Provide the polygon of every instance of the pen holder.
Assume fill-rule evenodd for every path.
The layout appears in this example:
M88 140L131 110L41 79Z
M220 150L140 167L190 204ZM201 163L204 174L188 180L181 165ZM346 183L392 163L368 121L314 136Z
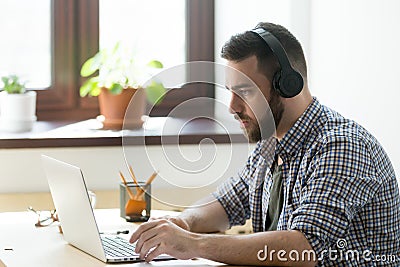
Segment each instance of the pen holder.
M122 183L120 183L120 216L128 221L135 222L141 222L146 221L150 218L151 204L151 185L146 185L145 187L145 182L138 182L139 187L133 182L128 182L127 184L133 194L135 198L131 199L127 191L127 187Z

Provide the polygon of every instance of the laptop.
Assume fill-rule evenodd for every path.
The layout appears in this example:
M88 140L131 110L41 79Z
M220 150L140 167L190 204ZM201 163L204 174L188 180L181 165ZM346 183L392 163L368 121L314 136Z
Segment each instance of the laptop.
M42 155L42 161L50 189L53 200L63 231L64 238L69 244L98 259L106 263L135 262L142 261L137 253L134 252L135 244L131 244L125 239L116 235L110 235L100 234L93 211L87 189L81 169L77 167L44 155ZM157 257L155 260L164 260L173 259L171 256L164 254Z

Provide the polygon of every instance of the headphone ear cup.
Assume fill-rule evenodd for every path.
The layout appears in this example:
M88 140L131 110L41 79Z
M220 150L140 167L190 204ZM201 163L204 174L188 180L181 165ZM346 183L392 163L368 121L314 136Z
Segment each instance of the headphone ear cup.
M282 70L277 72L274 76L273 81L273 86L283 98L291 98L299 94L303 88L304 82L302 77L298 72L293 70L289 72L282 73Z
M273 88L277 91L279 95L283 95L281 94L280 85L281 73L282 72L278 71L274 74L273 78L272 83Z

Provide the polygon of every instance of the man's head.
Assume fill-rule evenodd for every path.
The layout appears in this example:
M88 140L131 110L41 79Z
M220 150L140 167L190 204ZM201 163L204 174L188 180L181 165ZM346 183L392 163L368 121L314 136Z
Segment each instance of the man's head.
M235 78L231 75L228 75L227 86L233 92L230 107L231 112L235 114L235 117L241 121L241 126L245 131L250 141L258 141L266 136L261 133L260 128L269 133L269 130L263 129L269 125L273 124L267 114L268 107L259 107L260 104L259 97L264 97L268 103L273 117L275 127L277 127L281 121L285 108L281 98L277 91L271 87L274 74L281 68L273 52L258 35L250 31L245 32L234 36L222 47L221 57L228 60L228 65L240 71L251 79L260 90L262 95L254 97L252 101L243 97L243 92L248 93L251 89L243 87L243 79ZM307 76L306 64L303 52L300 44L297 40L288 30L281 26L270 23L259 23L255 28L263 28L275 36L280 42L287 54L292 67L300 73L305 81ZM253 92L254 96L258 93ZM256 89L253 86L252 90Z

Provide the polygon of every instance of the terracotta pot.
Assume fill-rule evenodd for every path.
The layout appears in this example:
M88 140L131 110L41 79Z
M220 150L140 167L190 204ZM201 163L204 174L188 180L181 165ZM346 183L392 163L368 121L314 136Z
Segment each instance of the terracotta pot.
M132 88L124 89L121 94L115 95L110 93L108 89L102 87L99 97L100 113L104 116L103 129L112 129L121 130L122 128L127 129L132 129L141 128L143 123L142 117L144 113L145 109L145 93L143 89L134 89ZM126 112L129 105L129 113Z

